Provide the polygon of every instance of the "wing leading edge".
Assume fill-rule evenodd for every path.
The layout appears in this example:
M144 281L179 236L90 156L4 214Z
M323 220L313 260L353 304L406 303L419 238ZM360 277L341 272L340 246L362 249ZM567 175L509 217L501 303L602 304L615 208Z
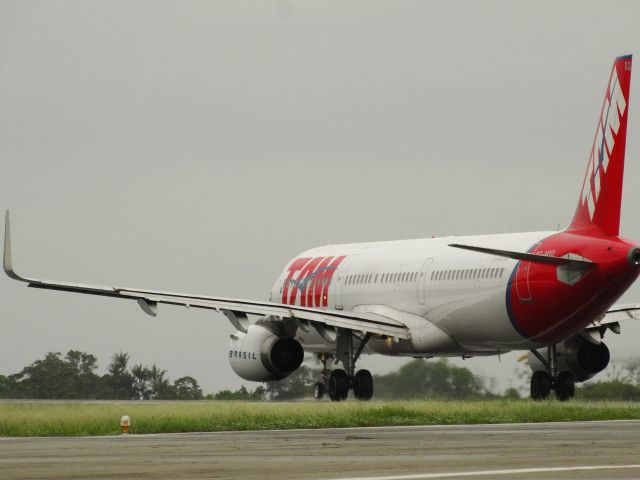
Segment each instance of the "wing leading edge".
M89 285L85 284L37 279L20 276L13 268L10 226L10 215L7 209L5 217L5 231L3 265L5 273L12 279L26 283L29 287L127 299L136 300L144 311L151 316L156 316L158 304L165 304L214 310L225 314L236 328L241 328L236 319L244 317L248 314L255 315L270 315L282 318L288 318L318 326L327 326L400 339L410 339L410 334L406 326L401 323L383 316L371 313L361 313L319 309L274 303L217 297L119 287Z

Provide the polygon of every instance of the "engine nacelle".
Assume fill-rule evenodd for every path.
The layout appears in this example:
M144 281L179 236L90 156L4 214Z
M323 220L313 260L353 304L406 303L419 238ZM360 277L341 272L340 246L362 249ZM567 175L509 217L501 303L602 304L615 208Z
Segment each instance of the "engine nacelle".
M302 364L304 353L303 349L299 342L293 338L281 337L277 336L270 330L262 325L251 325L246 333L238 332L231 336L229 355L229 362L235 373L246 380L260 382L279 380L288 376Z
M574 377L575 381L582 382L592 377L606 368L610 359L609 349L604 343L596 344L587 341L579 336L575 336L558 345L556 349L558 359L557 360L558 372L565 371L569 371ZM528 358L528 362L532 371L546 371L545 365L535 356L529 351ZM536 350L546 360L548 357L548 349L545 348Z

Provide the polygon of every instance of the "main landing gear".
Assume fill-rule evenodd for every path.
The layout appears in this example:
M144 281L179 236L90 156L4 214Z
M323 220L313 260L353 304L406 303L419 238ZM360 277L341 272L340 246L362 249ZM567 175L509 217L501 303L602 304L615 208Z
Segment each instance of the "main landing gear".
M544 400L548 398L552 390L555 391L556 398L560 401L566 401L572 398L575 394L575 381L573 375L568 371L564 371L558 372L556 344L547 349L548 355L545 359L540 353L535 350L530 351L546 367L546 371L541 370L534 372L531 378L530 390L532 399L536 401Z
M337 341L337 349L334 363L341 362L344 368L332 370L327 367L327 363L334 357L325 353L318 356L323 363L322 380L314 385L314 398L321 399L327 393L332 401L341 401L346 400L350 389L353 389L355 398L359 400L371 400L373 393L373 379L371 373L367 370L361 370L355 371L355 364L371 336L369 333L360 338L349 331L343 331L338 334ZM354 338L360 341L358 347L354 353Z

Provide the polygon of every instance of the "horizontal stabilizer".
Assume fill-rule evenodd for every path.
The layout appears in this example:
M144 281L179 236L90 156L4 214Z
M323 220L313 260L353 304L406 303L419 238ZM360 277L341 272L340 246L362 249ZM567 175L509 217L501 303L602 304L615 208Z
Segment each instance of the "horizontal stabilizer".
M570 266L583 268L592 268L596 263L582 259L575 259L564 257L559 257L535 254L531 253L511 251L481 247L458 244L449 244L450 247L458 248L487 254L510 258L515 260L528 261L536 263L560 266Z

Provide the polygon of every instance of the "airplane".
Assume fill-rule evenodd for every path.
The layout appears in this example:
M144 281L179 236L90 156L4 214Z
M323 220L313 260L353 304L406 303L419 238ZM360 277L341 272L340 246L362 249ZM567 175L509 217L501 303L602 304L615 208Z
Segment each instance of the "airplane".
M574 397L575 383L585 381L607 367L611 355L603 340L607 330L620 334L620 320L640 318L640 304L614 304L640 275L640 245L619 236L619 228L632 61L632 55L617 57L611 70L581 192L571 224L561 231L433 238L321 246L301 253L288 262L270 290L269 301L248 300L110 286L96 286L23 277L17 274L12 263L9 210L5 218L4 269L8 276L30 287L135 300L146 314L157 316L159 303L221 311L237 331L231 335L228 359L234 372L245 380L261 382L284 379L302 365L305 352L316 355L324 366L313 393L318 400L327 393L332 401L346 400L351 390L355 399L370 400L374 392L371 372L355 367L362 353L404 357L469 357L498 355L513 351L526 351L531 372L530 393L534 400L548 399L552 390L561 402Z

